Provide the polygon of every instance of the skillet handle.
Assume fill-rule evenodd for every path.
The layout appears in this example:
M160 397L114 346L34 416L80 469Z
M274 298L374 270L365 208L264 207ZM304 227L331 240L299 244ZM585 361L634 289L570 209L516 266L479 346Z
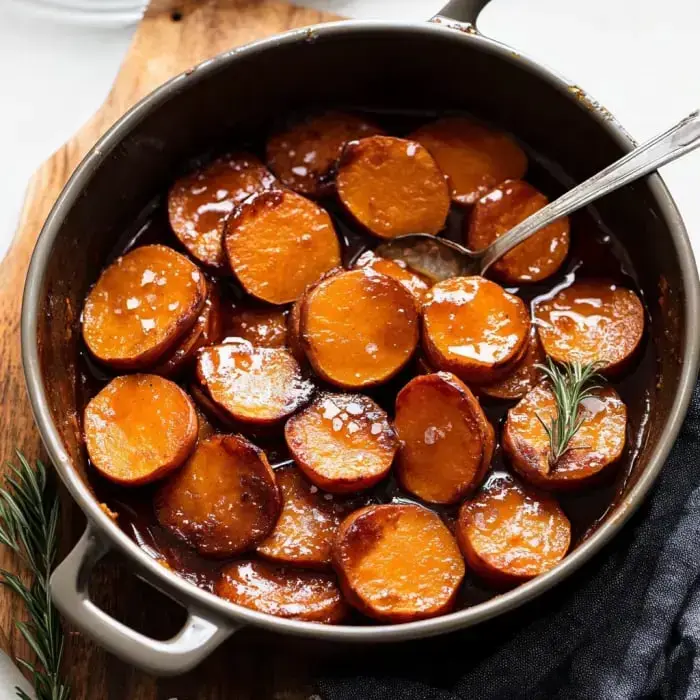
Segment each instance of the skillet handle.
M470 24L475 28L477 19L484 7L488 4L489 0L449 0L437 14L433 17L433 21L446 20L452 20L458 22Z
M127 662L157 675L176 675L188 671L199 663L238 628L232 625L209 619L189 608L187 620L180 631L171 639L163 641L152 639L132 629L112 617L95 605L89 597L88 586L93 569L109 550L109 545L89 526L75 547L53 572L50 583L52 598L58 609L70 622L110 652Z

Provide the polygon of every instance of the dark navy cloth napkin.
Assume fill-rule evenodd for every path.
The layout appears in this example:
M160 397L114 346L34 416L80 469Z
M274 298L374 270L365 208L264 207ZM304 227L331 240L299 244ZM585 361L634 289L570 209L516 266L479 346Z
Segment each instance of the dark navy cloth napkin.
M349 653L329 664L317 686L323 700L497 700L510 699L623 700L645 698L700 699L700 388L698 384L685 425L652 494L610 545L566 582L516 612L473 629L429 640L388 646L372 645Z

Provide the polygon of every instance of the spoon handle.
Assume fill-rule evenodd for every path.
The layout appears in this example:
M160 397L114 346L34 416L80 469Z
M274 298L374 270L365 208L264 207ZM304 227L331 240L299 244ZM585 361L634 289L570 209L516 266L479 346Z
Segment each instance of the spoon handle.
M499 238L483 251L480 268L482 274L495 262L513 248L527 239L534 233L560 218L579 209L613 191L655 170L665 164L700 146L700 111L695 111L667 131L636 148L620 159L574 188L520 223L503 236Z

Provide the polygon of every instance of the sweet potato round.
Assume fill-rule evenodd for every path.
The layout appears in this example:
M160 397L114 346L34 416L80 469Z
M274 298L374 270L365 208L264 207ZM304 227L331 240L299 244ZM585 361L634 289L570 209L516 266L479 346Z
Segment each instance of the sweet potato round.
M584 420L581 427L569 443L570 448L555 465L550 464L551 452L548 438L542 422L548 426L556 415L556 402L547 382L543 382L530 391L518 404L509 410L503 432L502 445L514 468L527 480L536 486L554 490L574 489L592 482L609 466L618 461L625 445L627 412L625 405L612 387L607 386L594 392L593 396L583 400L580 410Z
M137 486L157 480L182 465L194 448L197 439L198 423L195 408L187 394L173 382L155 375L137 374L115 378L87 403L84 413L85 442L91 462L102 476L123 486Z
M408 363L418 342L418 316L413 296L403 285L390 277L365 269L339 273L327 278L306 293L302 302L300 327L303 347L310 362L317 374L327 381L343 388L360 388L380 384L388 380Z
M340 200L352 216L373 235L387 239L414 233L436 234L444 227L450 205L449 191L445 177L427 150L418 143L399 138L379 135L351 142L345 148L339 162L336 186Z
M277 348L284 347L287 343L287 319L288 313L285 309L263 307L259 308L240 305L236 305L227 315L225 323L225 338L242 339L249 342L255 347L264 347Z
M194 258L213 268L222 268L224 264L222 241L224 220L241 202L254 193L269 189L275 185L275 178L254 155L247 153L234 153L219 158L175 182L168 193L168 214L171 227L177 238Z
M194 325L174 349L165 354L151 372L164 376L174 376L188 368L194 361L196 352L201 348L221 341L223 336L222 323L222 305L220 296L215 286L210 284L207 299Z
M305 568L325 569L330 566L332 542L341 521L348 509L346 505L330 498L307 480L297 466L291 465L275 470L275 477L282 496L282 511L274 529L270 535L257 546L257 553L267 559L282 564Z
M324 273L340 264L340 246L330 216L317 204L293 192L276 190L264 192L249 198L227 219L225 226L224 246L231 270L246 292L265 302L280 305L295 301L309 284L313 283Z
M483 426L487 420L477 401L465 384L452 374L441 372L413 378L397 395L394 424L401 446L397 456L396 475L402 487L407 491L427 502L443 504L457 503L476 488L483 478L492 456L493 439L489 442Z
M523 397L542 379L544 375L537 365L543 363L545 359L545 355L538 337L536 325L532 324L527 347L522 357L508 374L501 379L489 384L478 385L478 391L482 394L499 400L515 400Z
M144 369L153 364L193 326L205 302L207 291L205 278L195 265L184 256L165 246L150 245L137 248L119 258L104 270L86 298L82 316L82 334L89 351L98 360L115 368L132 369Z
M272 531L281 510L281 501L274 475L263 452L243 437L230 435L215 435L200 442L186 464L165 482L157 492L154 501L156 516L161 525L206 557L228 557L252 549Z
M423 307L423 348L431 365L438 369L452 372L465 381L479 384L492 382L507 374L525 351L530 330L530 317L524 302L493 282L477 276L451 278L437 284L429 292Z
M398 441L385 413L374 401L364 395L322 393L305 409L289 419L285 427L285 439L292 455L309 480L322 489L336 493L350 493L370 488L387 475L398 447Z
M334 186L335 166L345 144L350 141L381 133L378 127L358 116L341 112L329 112L310 117L270 137L267 143L267 161L269 166L285 186L302 194L315 197L325 196L332 193Z
M547 197L529 184L520 180L507 180L479 199L472 208L466 233L466 246L473 250L482 250L518 224L548 204ZM491 269L501 281L511 284L541 281L557 272L566 258L569 248L569 221L566 216L542 229L501 258Z
M569 549L571 538L571 525L558 503L551 497L523 487L506 476L491 480L472 500L465 502L460 510L456 528L456 536L469 568L492 585L500 588L514 586L549 571L561 561Z
M197 381L215 405L234 421L263 425L278 423L286 418L308 401L313 390L313 385L302 377L300 367L289 351L283 348L255 348L246 342L230 342L202 349L198 354L196 366Z
M347 608L333 574L320 572L298 571L270 563L252 560L240 560L225 566L213 589L216 595L236 604L264 613L284 618L318 623L337 624L347 615Z
M391 277L401 283L412 294L419 305L422 303L428 290L432 287L432 282L422 275L410 269L405 262L381 257L370 251L365 251L357 260L354 266L358 268L366 268L378 273Z
M349 515L341 524L333 548L333 563L344 594L349 603L364 613L381 621L397 623L437 616L451 609L465 573L465 565L457 543L438 515L420 506L411 504L388 504L365 507Z
M410 136L427 148L449 179L452 199L458 204L471 205L479 198L504 180L522 178L527 170L527 158L524 152L510 136L502 132L491 129L464 117L445 117L420 128Z
M599 370L610 375L619 372L633 356L641 341L645 323L645 312L639 297L632 291L618 285L598 280L577 282L560 291L552 298L538 303L535 309L535 321L545 353L559 362L599 363Z

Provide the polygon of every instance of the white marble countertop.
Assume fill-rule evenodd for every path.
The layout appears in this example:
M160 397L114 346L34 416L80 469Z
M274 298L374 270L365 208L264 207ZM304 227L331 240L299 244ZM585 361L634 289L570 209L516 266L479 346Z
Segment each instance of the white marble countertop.
M700 39L700 3L696 0L668 0L660 6L657 0L590 0L579 2L554 0L492 0L479 18L479 30L556 68L611 110L634 137L642 140L666 128L700 105L694 49ZM4 0L0 24L0 73L3 88L0 100L0 151L4 165L0 171L0 257L5 253L14 232L26 182L37 166L85 122L104 100L133 33L133 27L99 28L62 22L35 12L28 0ZM443 4L438 0L300 0L303 4L323 7L348 16L421 20L430 16ZM692 237L696 253L700 255L700 198L695 194L700 170L700 151L663 169L662 174L677 201Z

